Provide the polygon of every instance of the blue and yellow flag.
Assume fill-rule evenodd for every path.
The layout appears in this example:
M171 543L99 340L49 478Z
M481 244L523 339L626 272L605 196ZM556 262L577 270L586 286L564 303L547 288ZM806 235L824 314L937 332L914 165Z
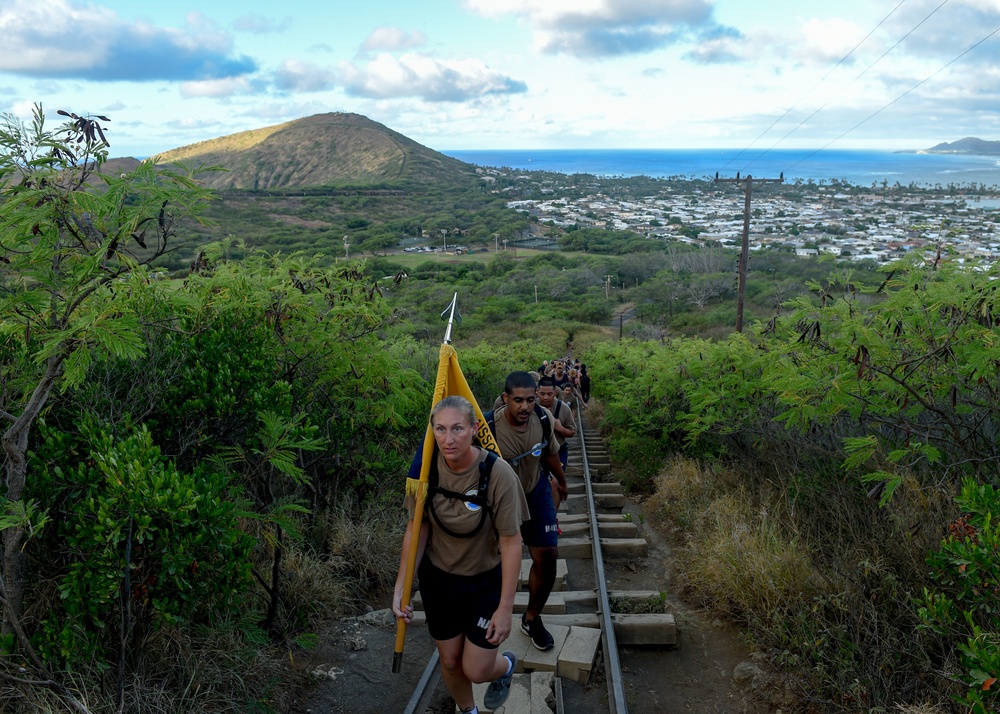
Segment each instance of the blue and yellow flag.
M473 394L461 369L455 349L449 344L442 344L440 349L439 366L430 410L441 400L449 396L461 396L467 399L473 406L479 425L476 436L480 445L484 448L500 455L499 447ZM418 496L420 490L418 484L427 482L434 453L434 439L432 427L428 418L428 424L424 439L422 451L422 461L418 479L408 478L406 486L407 495ZM422 509L422 504L418 502L418 511Z

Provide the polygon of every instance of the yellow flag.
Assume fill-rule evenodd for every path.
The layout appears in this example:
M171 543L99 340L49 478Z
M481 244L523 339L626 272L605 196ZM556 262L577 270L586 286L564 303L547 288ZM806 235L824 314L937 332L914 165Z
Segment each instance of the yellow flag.
M473 406L479 425L476 436L480 445L484 448L500 455L499 447L473 394L461 369L456 350L448 343L441 345L438 372L431 405L432 409L442 399L448 396L461 396L467 399ZM419 482L427 483L434 451L434 439L431 425L429 421L425 435L419 481L409 478L406 485L407 495L417 495Z
M472 403L478 423L477 437L482 447L500 455L499 447L473 394L462 372L455 349L446 341L440 348L439 367L433 395L431 409L442 399L448 396L462 396ZM414 522L410 546L404 573L404 584L401 602L404 607L409 602L412 591L412 581L416 563L417 546L426 496L427 485L435 446L432 426L429 418L425 434L419 479L407 478L406 493L415 497ZM404 621L400 619L397 623L397 632L393 663L393 673L400 672L406 627Z

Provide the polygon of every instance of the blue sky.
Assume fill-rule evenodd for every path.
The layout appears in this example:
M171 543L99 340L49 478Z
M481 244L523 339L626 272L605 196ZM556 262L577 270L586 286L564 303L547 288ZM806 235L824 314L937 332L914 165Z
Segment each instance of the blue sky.
M50 114L58 110L109 115L112 154L143 156L214 137L324 112L360 112L434 149L577 148L847 148L918 149L968 136L1000 140L1000 33L958 58L1000 25L1000 0L844 0L834 3L809 0L427 0L240 1L0 0L0 110L27 119L32 103L40 100Z

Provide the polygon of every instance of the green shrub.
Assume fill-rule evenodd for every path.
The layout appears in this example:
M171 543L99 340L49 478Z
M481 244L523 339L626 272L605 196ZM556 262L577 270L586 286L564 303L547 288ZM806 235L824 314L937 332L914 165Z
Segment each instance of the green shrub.
M129 642L142 643L149 631L167 625L207 624L245 609L245 596L252 582L248 557L253 542L240 528L238 520L244 509L229 497L230 481L224 474L201 468L183 474L154 446L150 432L143 426L118 439L92 424L84 426L79 438L44 427L34 458L40 477L36 496L50 512L54 530L44 542L52 544L59 601L45 616L38 637L42 655L71 664L97 657L107 661L120 640L120 623L128 622Z
M981 484L969 479L963 485L961 496L956 499L964 513L950 525L950 535L942 543L940 549L928 558L937 587L933 590L925 588L918 611L924 626L957 646L963 672L960 679L969 687L964 694L964 703L973 714L985 714L996 710L1000 702L1000 565L1000 526L996 520L1000 515L1000 492L994 486Z

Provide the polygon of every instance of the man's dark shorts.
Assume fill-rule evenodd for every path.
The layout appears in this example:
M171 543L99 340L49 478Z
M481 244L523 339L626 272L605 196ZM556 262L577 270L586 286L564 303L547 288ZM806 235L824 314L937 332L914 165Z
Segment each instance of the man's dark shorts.
M419 585L429 633L434 640L445 641L464 634L467 641L485 649L495 649L499 646L486 641L487 628L500 603L502 584L502 572L499 564L492 570L472 576L455 575L442 570L433 565L428 557L424 557L418 568Z
M522 542L529 547L558 547L558 527L556 521L556 510L553 500L551 487L547 478L543 475L531 493L526 494L529 510L530 520L523 523L521 527Z

